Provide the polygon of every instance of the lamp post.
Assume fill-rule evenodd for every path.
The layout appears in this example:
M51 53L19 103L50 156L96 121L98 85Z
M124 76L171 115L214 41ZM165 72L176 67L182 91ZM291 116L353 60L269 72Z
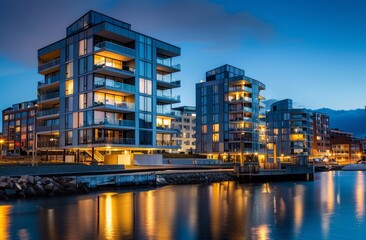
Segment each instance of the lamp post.
M1 154L0 155L0 159L2 159L3 155L3 145L4 141L5 140L1 139L0 140L1 149L0 147Z

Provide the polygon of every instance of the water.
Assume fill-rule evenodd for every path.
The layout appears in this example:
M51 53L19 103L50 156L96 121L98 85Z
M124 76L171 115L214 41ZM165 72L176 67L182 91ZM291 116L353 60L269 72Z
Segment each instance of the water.
M233 182L197 185L168 186L155 189L136 189L102 192L84 195L32 200L22 200L11 202L0 202L0 239L312 239L362 239L366 236L365 193L366 172L326 172L316 174L314 182L286 182L259 184L240 184ZM98 213L98 195L99 199L99 216Z

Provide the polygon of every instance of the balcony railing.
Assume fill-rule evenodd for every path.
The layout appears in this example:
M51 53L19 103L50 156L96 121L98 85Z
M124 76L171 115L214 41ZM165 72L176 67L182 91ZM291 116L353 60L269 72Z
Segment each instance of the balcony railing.
M113 119L101 118L98 118L94 119L94 125L110 125L114 126L131 127L135 127L135 121L131 120L123 120Z
M60 126L58 125L53 125L47 126L49 125L45 126L42 125L38 126L37 125L36 131L39 132L46 132L50 131L50 132L54 131L57 132L60 128Z
M175 85L180 86L181 82L180 80L173 79L171 74L157 74L157 81L159 81L169 83Z
M99 138L94 140L94 143L99 143L116 144L133 145L135 144L135 139L133 138Z
M110 108L118 110L131 110L131 111L135 110L135 103L123 102L116 103L112 104L106 104L103 102L94 102L93 106L105 106L106 108Z
M180 95L175 95L167 93L162 92L164 91L159 91L159 89L157 92L157 96L160 98L168 100L179 101L180 101Z
M241 91L250 92L250 93L252 92L252 88L251 88L244 86L235 86L233 87L229 87L229 92L234 92Z
M59 92L55 92L53 93L52 93L41 95L38 97L39 101L43 101L55 98L57 98L61 95L60 94Z
M40 117L46 116L50 115L59 114L59 108L56 108L47 110L39 111L38 110L37 116Z
M52 67L56 66L60 64L60 58L59 58L52 60L43 64L38 67L38 70L39 72Z
M242 106L244 107L233 107L229 108L229 111L239 111L252 112L252 108L246 107Z
M95 45L94 47L94 51L97 51L104 48L104 49L111 50L115 52L120 53L124 55L127 54L125 55L135 56L135 50L127 47L110 42L106 41L100 43Z
M157 108L157 114L160 114L174 116L180 116L180 112L176 110L164 109Z
M103 57L102 57L98 55L94 55L99 57L103 59L99 61L94 63L94 67L95 71L97 69L109 67L115 69L126 72L130 74L135 74L135 68L125 65L123 65L123 62L119 60Z
M56 75L55 75L51 77L44 79L38 82L38 86L42 86L50 84L57 82L61 81L60 80L60 75L58 74Z
M157 146L177 146L177 141L173 140L157 140L156 143Z
M228 120L231 121L242 121L251 122L254 120L252 118L248 117L237 117L239 118L235 118Z
M54 138L47 140L37 141L37 147L42 147L40 148L45 147L54 148L59 147L59 143L58 139L52 139Z
M233 98L228 101L232 102L243 101L249 102L252 102L252 98L248 97L240 97L238 98Z
M110 80L100 79L95 79L94 88L99 88L103 87L123 92L125 91L134 92L136 91L136 87L133 85L122 83Z
M173 62L171 58L166 58L166 59L158 57L157 58L157 62L158 64L166 66L172 68L180 70L181 69L181 65Z
M176 131L178 130L168 125L157 125L156 128L158 130L172 131Z

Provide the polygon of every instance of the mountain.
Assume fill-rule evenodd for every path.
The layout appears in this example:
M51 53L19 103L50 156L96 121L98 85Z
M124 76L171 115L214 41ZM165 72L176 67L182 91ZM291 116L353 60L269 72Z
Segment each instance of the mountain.
M357 137L365 137L366 133L366 109L344 110L335 110L327 108L322 108L313 111L324 113L329 115L330 119L330 128L336 128L340 130L353 133ZM278 100L273 99L269 99L264 101L267 110L270 109L271 104Z
M347 110L334 110L327 108L320 108L322 109L315 110L315 111L323 113L328 114L330 118L330 124L331 128L337 128L341 130L354 133L354 135L360 137L365 137L366 127L365 110L363 109Z

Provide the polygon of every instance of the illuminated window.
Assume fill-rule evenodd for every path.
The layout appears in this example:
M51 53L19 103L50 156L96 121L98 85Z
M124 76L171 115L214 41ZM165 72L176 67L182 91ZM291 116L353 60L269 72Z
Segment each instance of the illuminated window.
M67 63L66 66L66 78L70 78L73 77L73 63L71 62L69 63Z
M290 136L290 140L293 141L304 141L306 139L304 134L291 134Z
M202 133L207 133L207 125L202 125Z
M214 124L213 127L213 132L219 132L219 124Z
M74 86L72 78L71 80L67 80L65 84L65 89L66 89L65 93L66 95L70 95L74 93Z
M219 134L218 133L214 133L212 136L213 142L219 142Z

